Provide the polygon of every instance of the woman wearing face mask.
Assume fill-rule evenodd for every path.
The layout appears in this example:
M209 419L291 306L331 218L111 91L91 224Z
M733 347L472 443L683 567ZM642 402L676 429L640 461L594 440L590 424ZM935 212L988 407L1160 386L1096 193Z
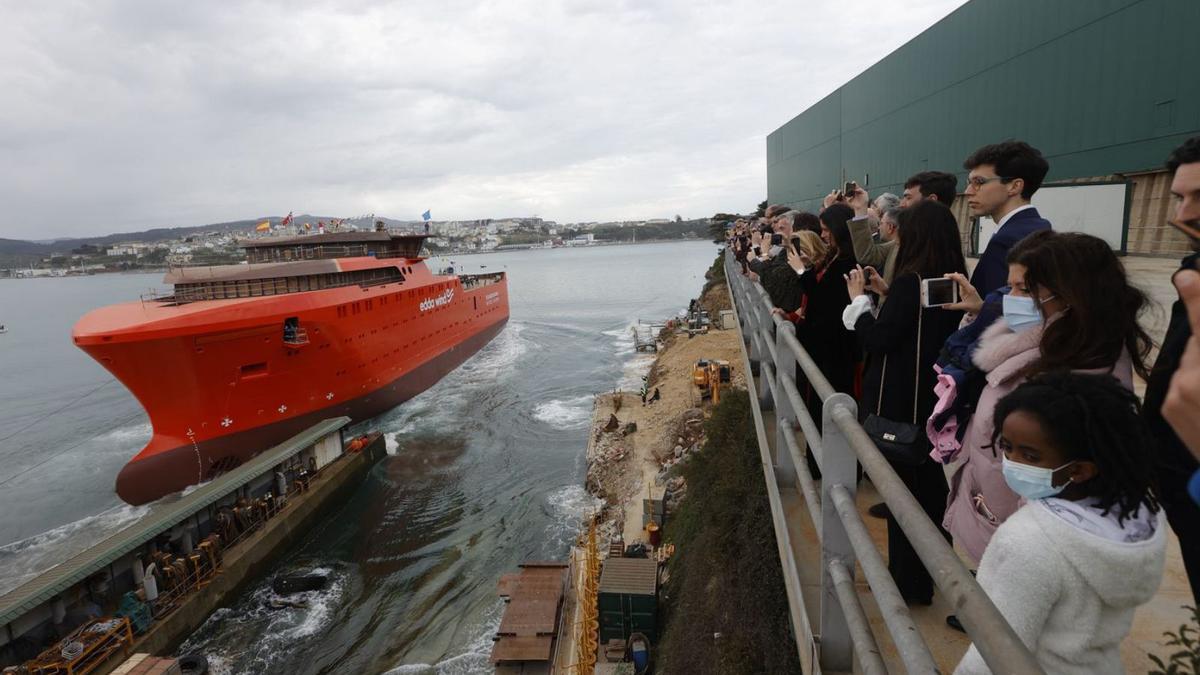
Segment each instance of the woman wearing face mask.
M1146 295L1131 285L1120 262L1106 242L1088 234L1039 231L1017 243L1008 256L1010 292L1003 298L1003 317L985 330L971 359L986 374L986 383L964 435L961 457L964 461L951 480L950 496L943 525L972 560L978 563L997 528L1019 508L1021 498L1004 480L1001 452L991 443L994 432L993 416L997 401L1035 374L1064 370L1111 374L1131 389L1133 371L1146 376L1145 360L1152 342L1136 320L1147 303ZM977 295L963 298L967 305L981 306Z
M1047 673L1081 674L1123 673L1119 645L1129 631L1136 607L1152 599L1163 577L1167 528L1154 491L1154 445L1139 414L1138 397L1110 376L1074 374L1060 371L1032 377L996 404L994 444L1001 455L1003 477L1010 488L1025 499L1025 504L999 527L980 564L977 581ZM991 673L975 647L970 648L955 671L956 675Z

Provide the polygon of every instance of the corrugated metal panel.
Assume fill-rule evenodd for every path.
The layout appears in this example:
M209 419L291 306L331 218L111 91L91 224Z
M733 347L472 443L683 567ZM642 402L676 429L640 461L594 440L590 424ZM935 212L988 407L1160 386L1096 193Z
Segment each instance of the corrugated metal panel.
M1021 138L1041 149L1052 163L1048 181L1143 171L1160 167L1169 151L1200 130L1200 90L1191 65L1200 62L1200 43L1192 34L1200 21L1200 2L1188 0L972 0L767 137L768 201L811 209L846 176L868 185L872 193L899 192L906 177L927 168L965 174L960 164L976 147L1008 138Z
M599 593L646 595L655 595L657 588L657 561L647 558L609 558L604 562L599 585Z
M1178 256L1183 257L1191 252L1190 242L1181 232L1167 222L1172 202L1170 191L1171 176L1165 171L1128 175L1133 184L1130 212L1128 253Z
M9 623L44 603L153 538L249 482L289 457L309 446L322 437L343 427L351 420L343 416L322 421L290 439L263 452L244 464L173 502L156 505L142 519L0 597L0 625Z

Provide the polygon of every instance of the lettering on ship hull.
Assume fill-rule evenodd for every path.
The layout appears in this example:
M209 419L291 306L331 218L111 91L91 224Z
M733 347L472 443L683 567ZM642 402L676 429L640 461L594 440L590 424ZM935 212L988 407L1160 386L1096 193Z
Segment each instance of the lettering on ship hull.
M420 312L426 312L440 306L449 305L453 298L454 294L453 289L446 289L442 294L436 297L425 299L419 305Z

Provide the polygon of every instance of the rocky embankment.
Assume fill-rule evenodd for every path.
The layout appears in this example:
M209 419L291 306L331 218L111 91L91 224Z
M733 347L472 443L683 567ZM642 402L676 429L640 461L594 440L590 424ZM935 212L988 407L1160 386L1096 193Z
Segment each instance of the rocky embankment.
M599 532L606 543L620 539L627 545L648 539L643 524L643 499L666 499L667 516L687 489L683 479L674 475L673 469L703 445L704 425L711 403L693 383L694 364L701 359L727 361L733 368L733 387L745 388L738 332L734 330L715 330L693 337L665 329L660 337L659 350L648 376L647 385L650 392L659 389L660 400L643 405L639 392L617 391L597 395L587 455L586 490L603 501ZM705 294L702 305L725 293L725 285L718 285Z

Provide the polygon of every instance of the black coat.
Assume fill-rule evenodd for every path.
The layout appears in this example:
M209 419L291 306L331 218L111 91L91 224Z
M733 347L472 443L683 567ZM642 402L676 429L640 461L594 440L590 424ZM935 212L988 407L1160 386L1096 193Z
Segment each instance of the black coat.
M894 280L877 318L867 311L857 319L855 332L866 358L860 416L864 420L867 414L876 413L884 371L885 355L887 368L879 415L896 422L913 422L914 389L918 395L916 423L922 425L931 414L936 401L933 390L937 377L932 368L946 339L957 330L962 318L962 312L934 308L924 309L920 307L920 283L916 274L907 274ZM917 339L919 312L923 312L919 357ZM921 381L914 387L918 371Z
M1155 451L1158 499L1163 506L1172 529L1177 534L1185 567L1195 600L1200 604L1200 509L1188 492L1188 481L1199 466L1190 451L1162 416L1161 409L1166 397L1172 377L1178 369L1182 355L1192 334L1185 306L1181 300L1176 300L1172 307L1169 325L1158 356L1147 383L1144 400L1143 416L1155 442ZM1183 260L1182 269L1195 269L1200 254L1193 254Z
M760 277L760 281L775 306L787 312L796 312L800 307L804 292L801 280L794 269L786 263L786 252L779 255L779 262L774 264L768 263Z
M804 294L792 265L787 264L787 251L785 250L759 265L755 272L758 276L758 282L762 283L762 287L770 298L770 303L782 310L789 312L793 312L800 308L800 299Z
M860 353L853 335L845 327L842 321L842 314L850 299L844 277L856 266L852 258L844 257L834 260L822 275L811 269L798 277L802 290L807 297L804 319L797 328L798 340L820 368L834 389L840 392L853 394L856 368L860 358Z

